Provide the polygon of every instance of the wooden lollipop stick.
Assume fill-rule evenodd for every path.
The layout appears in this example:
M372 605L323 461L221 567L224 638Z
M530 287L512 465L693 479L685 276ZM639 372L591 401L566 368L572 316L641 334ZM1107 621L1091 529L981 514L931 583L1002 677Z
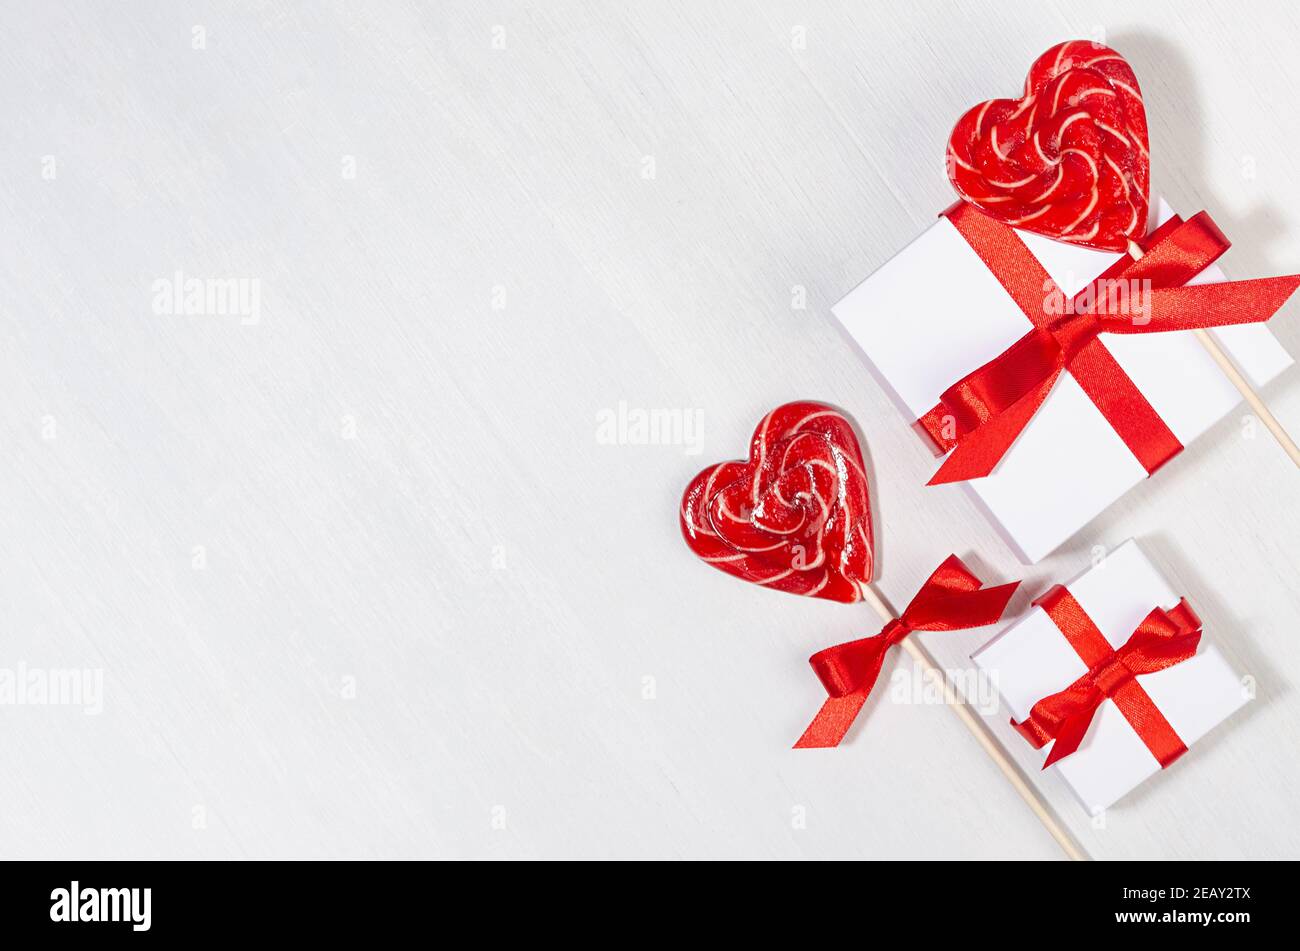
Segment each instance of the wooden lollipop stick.
M991 758L1041 823L1071 860L1084 862L1088 857L1060 822L1043 799L988 731L985 725L915 637L907 637L902 640L902 645L922 669L943 686L945 702L955 713L986 753ZM859 584L864 600L873 607L884 623L898 617L871 584Z
M1294 464L1300 469L1300 448L1273 414L1253 387L1214 338L1204 329L1194 329L1193 334L1209 353L1223 372L1238 390L1253 412L1263 423ZM1143 251L1135 241L1129 241L1129 253L1136 261L1143 256Z

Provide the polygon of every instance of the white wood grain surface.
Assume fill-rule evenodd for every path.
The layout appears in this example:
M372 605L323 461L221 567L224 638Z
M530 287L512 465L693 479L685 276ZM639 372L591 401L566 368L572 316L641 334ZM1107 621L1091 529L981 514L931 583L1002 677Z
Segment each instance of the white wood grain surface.
M834 401L860 422L874 475L884 592L900 604L949 550L970 556L994 579L1027 578L1029 595L1080 570L1100 547L1135 535L1202 612L1209 635L1258 685L1254 703L1095 826L996 713L994 730L1096 858L1300 856L1294 801L1300 733L1297 473L1263 432L1232 418L1039 566L1023 570L959 490L923 488L929 457L833 327L828 306L919 231L951 199L941 157L950 124L972 102L1017 91L1035 55L1064 37L1102 37L1130 58L1147 92L1157 186L1183 209L1208 208L1235 243L1224 267L1241 278L1300 268L1300 111L1294 109L1300 17L1292 3L721 3L274 3L4 4L8 39L0 53L0 309L0 606L0 668L102 670L102 713L71 705L0 705L0 848L6 856L245 856L1058 857L1058 850L943 707L875 700L843 749L822 755L788 750L820 700L808 653L879 627L868 610L765 593L703 568L683 548L675 521L680 489L706 461L742 454L752 425L771 405L800 396ZM156 314L152 283L179 270L192 277L257 279L258 317ZM603 445L597 419L620 406L696 413L703 430L675 445ZM1291 373L1266 393L1280 418L1300 431L1300 381ZM959 665L973 645L955 634L924 638L942 662ZM1274 321L1278 336L1300 353L1300 304Z

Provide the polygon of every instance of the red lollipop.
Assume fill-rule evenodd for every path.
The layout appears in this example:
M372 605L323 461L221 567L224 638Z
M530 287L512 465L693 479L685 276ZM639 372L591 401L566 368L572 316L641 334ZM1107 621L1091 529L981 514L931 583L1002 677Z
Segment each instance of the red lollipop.
M868 487L860 448L849 421L835 409L819 403L802 401L780 406L762 419L753 436L749 461L723 462L701 472L686 489L681 510L681 527L687 543L700 558L717 568L757 584L793 593L847 602L867 600L886 623L881 633L820 651L809 660L830 697L796 746L803 748L839 745L877 681L888 649L901 643L925 661L924 653L907 638L914 631L959 631L991 624L1001 616L1017 584L988 588L954 555L940 565L900 615L893 612L870 584L874 565Z
M1017 584L988 587L954 555L942 562L901 614L896 614L870 584L874 570L873 541L867 480L859 443L848 420L831 406L801 400L780 406L762 419L753 435L749 460L718 463L695 476L685 492L680 513L681 529L688 545L703 561L742 579L787 592L848 602L867 600L885 624L881 633L816 652L809 661L829 696L796 744L796 748L835 747L844 738L878 679L887 651L899 644L939 683L945 678L923 647L908 635L915 631L958 632L991 624L1002 615ZM955 689L944 688L953 709L1072 858L1082 854L964 702Z
M950 179L962 198L1003 223L1068 243L1117 252L1127 251L1129 239L1141 240L1146 232L1149 201L1149 148L1144 106L1136 76L1120 53L1089 41L1066 41L1046 51L1030 68L1021 99L994 99L973 107L957 122L948 144L947 161Z
M681 509L681 527L687 543L700 558L719 569L752 582L788 592L846 602L861 600L859 585L871 581L873 570L873 542L867 479L859 444L847 419L834 409L821 403L801 401L782 405L765 416L753 434L749 460L719 463L701 472L687 487Z

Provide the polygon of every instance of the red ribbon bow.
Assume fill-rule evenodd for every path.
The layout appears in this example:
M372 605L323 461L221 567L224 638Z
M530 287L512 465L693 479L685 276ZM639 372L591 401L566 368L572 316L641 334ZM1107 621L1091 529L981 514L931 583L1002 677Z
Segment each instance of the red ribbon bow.
M933 573L899 618L890 621L878 636L853 641L820 651L810 658L810 663L830 696L794 748L823 748L838 746L858 714L878 678L886 652L913 631L949 631L987 626L999 619L1019 582L986 588L956 555L951 555Z
M940 403L918 422L942 451L953 450L929 484L968 480L989 475L1046 398L1061 373L1068 370L1150 475L1184 448L1100 339L1100 333L1156 333L1262 322L1272 316L1300 284L1300 275L1188 286L1186 282L1214 262L1231 245L1204 211L1185 221L1175 216L1147 237L1141 259L1125 255L1069 302L1014 230L961 201L944 213L1035 326L1015 344L943 393ZM1048 301L1061 301L1061 307L1049 308Z
M1188 749L1135 677L1160 671L1195 656L1201 635L1201 621L1184 599L1172 610L1154 609L1140 624L1122 647L1114 649L1068 590L1058 584L1034 602L1045 611L1089 669L1087 673L1061 691L1037 701L1025 721L1011 724L1037 749L1055 739L1043 769L1077 750L1102 702L1110 698L1164 769Z

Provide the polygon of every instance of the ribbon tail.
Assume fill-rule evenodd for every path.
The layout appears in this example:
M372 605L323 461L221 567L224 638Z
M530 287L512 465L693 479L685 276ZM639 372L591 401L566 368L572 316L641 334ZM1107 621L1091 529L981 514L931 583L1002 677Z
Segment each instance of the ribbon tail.
M1104 332L1131 333L1179 331L1266 322L1283 306L1300 285L1300 275L1285 276L1154 289L1148 292L1149 312L1120 318L1108 315L1103 318Z
M810 663L830 696L793 748L824 748L838 746L853 723L878 679L890 641L883 634L870 638L862 639L822 651L810 658Z
M1035 388L1004 411L986 420L977 428L961 436L957 445L927 484L933 485L964 481L985 477L992 473L1005 454L1034 416L1054 385L1061 372L1059 368Z
M1027 717L1024 721L1018 722L1013 719L1010 720L1010 725L1026 739L1034 749L1040 749L1052 740L1052 735L1036 720L1031 711L1031 715Z
M840 697L828 698L812 722L794 746L795 749L818 748L829 748L838 746L854 721L866 700L866 693L859 693Z
M1081 744L1091 723L1096 707L1068 719L1062 724L1042 768L1046 769L1077 750Z

